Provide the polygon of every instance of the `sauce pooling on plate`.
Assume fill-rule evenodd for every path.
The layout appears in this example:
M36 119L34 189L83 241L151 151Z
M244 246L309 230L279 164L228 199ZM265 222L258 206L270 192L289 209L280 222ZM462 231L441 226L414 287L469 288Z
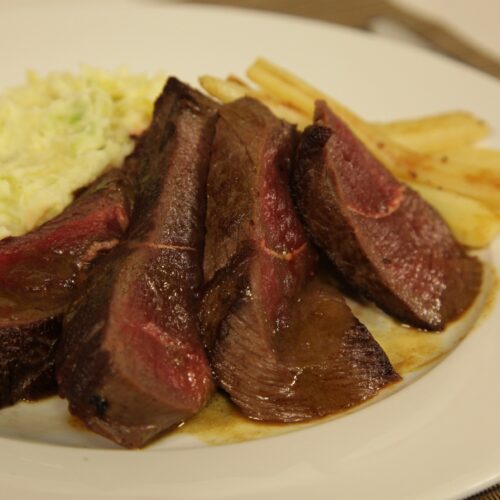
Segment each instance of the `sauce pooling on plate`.
M449 352L471 331L472 327L485 318L496 299L500 284L498 278L489 266L485 266L483 287L474 305L461 319L451 324L444 332L437 334L430 334L415 328L408 327L396 321L375 307L349 300L349 305L355 314L368 328L387 354L394 367L403 378L403 383L393 387L392 391L397 391L431 368ZM277 435L298 430L344 416L351 411L301 424L269 424L252 421L242 416L228 398L221 393L217 393L210 404L202 411L175 432L188 434L209 445L219 445L235 443ZM390 390L381 397L386 397L393 392ZM376 398L367 404L375 403L380 398Z

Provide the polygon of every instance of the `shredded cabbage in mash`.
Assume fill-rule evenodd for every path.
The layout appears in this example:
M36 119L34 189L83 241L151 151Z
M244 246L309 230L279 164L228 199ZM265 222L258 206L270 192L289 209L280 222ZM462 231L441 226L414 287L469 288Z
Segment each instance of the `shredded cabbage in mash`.
M140 133L150 122L154 102L166 79L160 74L153 77L133 74L124 69L108 72L83 66L78 74L54 73L42 77L33 72L28 72L25 84L6 90L0 97L0 239L9 235L20 235L61 212L72 200L72 192L93 181L107 166L120 166L124 158L134 148L131 135Z

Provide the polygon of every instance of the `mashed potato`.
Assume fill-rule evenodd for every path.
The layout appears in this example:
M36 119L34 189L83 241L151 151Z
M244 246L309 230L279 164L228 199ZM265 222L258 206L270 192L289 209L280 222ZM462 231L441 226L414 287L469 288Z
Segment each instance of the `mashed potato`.
M31 72L23 85L9 89L0 96L0 238L24 233L62 211L71 201L74 190L91 182L109 165L118 166L133 147L131 135L140 133L148 124L151 118L154 101L165 81L163 74L152 77L131 74L124 69L108 72L85 67L78 74L56 73L43 77Z

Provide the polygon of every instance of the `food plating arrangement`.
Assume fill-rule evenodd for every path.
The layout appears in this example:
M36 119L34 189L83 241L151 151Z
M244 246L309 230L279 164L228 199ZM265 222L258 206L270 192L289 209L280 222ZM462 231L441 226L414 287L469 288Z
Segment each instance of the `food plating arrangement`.
M179 428L183 432L194 431L211 407L279 433L296 423L312 423L384 397L430 367L456 346L482 315L497 285L494 271L480 254L500 232L500 151L477 145L490 132L487 123L463 110L387 123L370 123L297 76L261 57L247 69L248 82L239 77L200 76L200 90L174 77L132 75L125 71L112 73L85 68L78 74L31 75L25 85L5 91L0 97L0 397L1 408L55 394L67 400L69 410L85 427L127 448L141 448ZM21 125L30 143L13 134ZM250 439L260 434L249 432L234 440Z

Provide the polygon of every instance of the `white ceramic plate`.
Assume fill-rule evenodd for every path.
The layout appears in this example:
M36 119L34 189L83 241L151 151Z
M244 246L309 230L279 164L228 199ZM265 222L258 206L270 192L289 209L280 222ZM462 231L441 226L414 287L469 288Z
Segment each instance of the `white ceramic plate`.
M0 421L0 497L17 499L118 498L221 499L299 499L364 498L403 499L460 498L500 479L500 391L497 386L500 380L500 303L496 303L488 317L442 362L417 381L388 398L339 419L282 436L226 446L210 447L189 439L166 439L145 450L132 452L105 447L104 440L75 437L56 427L64 404L21 406ZM27 67L40 70L75 69L81 62L109 68L124 64L136 71L164 71L194 83L202 73L223 74L242 71L257 55L264 55L303 76L368 118L382 120L454 109L472 110L484 118L497 130L492 142L500 146L500 83L460 65L417 50L328 25L286 17L212 8L172 7L158 1L128 2L52 2L24 7L4 3L0 15L0 88L20 82ZM500 269L500 240L487 255Z

